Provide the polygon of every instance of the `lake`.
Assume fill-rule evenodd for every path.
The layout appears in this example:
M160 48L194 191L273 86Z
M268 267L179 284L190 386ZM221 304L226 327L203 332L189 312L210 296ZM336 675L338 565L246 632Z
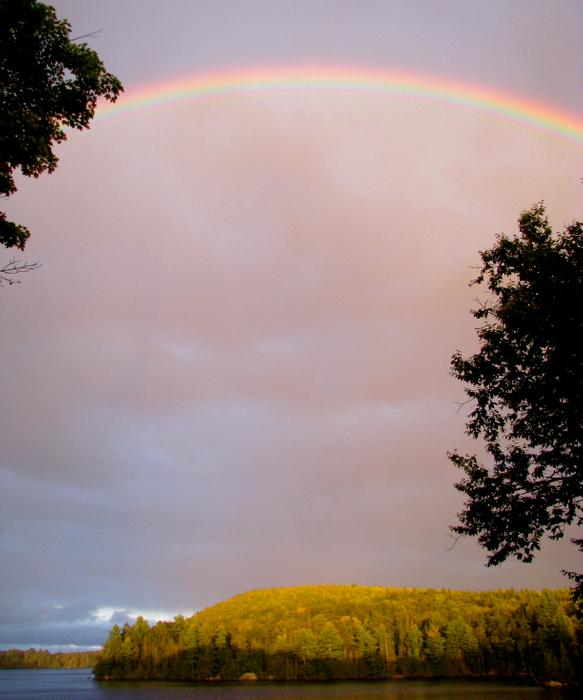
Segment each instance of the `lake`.
M288 700L294 698L358 700L445 700L449 698L456 700L562 700L580 697L579 691L548 690L489 682L415 681L343 682L321 683L269 683L198 685L180 683L98 682L93 679L91 669L10 670L0 669L0 699L39 700L44 698L94 700L115 700L147 698L155 699L172 698L186 698L218 700L247 700L253 698Z

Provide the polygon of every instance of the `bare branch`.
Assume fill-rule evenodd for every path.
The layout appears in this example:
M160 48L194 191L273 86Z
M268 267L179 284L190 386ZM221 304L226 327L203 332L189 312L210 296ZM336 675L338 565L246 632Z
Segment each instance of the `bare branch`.
M453 402L458 406L456 413L460 414L459 413L464 406L475 400L473 396L464 401L457 401Z
M19 275L39 268L42 265L38 262L30 263L13 258L0 269L0 287L7 285L19 284L21 280L15 277Z
M88 38L92 38L98 36L102 31L101 27L100 29L95 30L86 34L77 36L70 39L70 41L76 42L82 39Z
M464 535L460 533L456 533L455 535L450 533L448 533L448 537L452 540L452 542L449 546L445 548L447 552L448 551L452 551L457 544L458 542Z

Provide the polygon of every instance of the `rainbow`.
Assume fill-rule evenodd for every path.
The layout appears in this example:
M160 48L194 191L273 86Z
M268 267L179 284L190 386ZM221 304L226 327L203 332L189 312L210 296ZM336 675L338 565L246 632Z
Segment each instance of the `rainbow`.
M523 97L439 77L374 69L350 68L303 67L297 68L246 69L201 74L130 90L115 104L101 103L96 118L102 119L176 102L185 101L212 95L261 91L311 89L369 92L405 96L438 101L493 114L502 118L546 130L583 144L583 117Z

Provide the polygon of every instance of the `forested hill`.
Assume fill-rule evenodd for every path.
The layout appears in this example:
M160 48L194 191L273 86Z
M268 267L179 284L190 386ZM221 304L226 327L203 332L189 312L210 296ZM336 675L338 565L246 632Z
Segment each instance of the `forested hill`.
M140 617L133 626L114 626L95 670L98 678L233 680L243 677L263 679L305 679L470 676L527 676L534 681L557 680L574 682L576 668L583 668L582 646L583 626L577 619L567 591L521 591L469 592L353 586L312 586L254 591L242 594L206 609L187 619L179 616L172 622L160 622L151 627Z

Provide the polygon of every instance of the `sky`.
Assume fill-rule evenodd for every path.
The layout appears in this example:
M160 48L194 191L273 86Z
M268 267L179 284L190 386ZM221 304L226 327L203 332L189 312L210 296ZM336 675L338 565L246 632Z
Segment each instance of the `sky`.
M447 450L481 451L464 433L463 387L448 373L451 354L476 350L475 323L468 311L484 296L467 284L475 274L480 251L492 245L498 232L514 233L520 212L543 199L556 230L583 216L583 145L572 138L494 113L436 99L321 87L220 93L102 117L58 147L59 168L37 180L18 178L18 193L2 204L10 217L33 230L24 259L43 265L0 293L2 392L0 415L0 646L89 647L103 644L111 626L144 614L150 621L186 614L254 588L324 583L477 589L565 586L560 570L578 568L575 549L566 541L545 544L534 563L485 568L485 553L471 539L453 543L449 529L463 505ZM577 0L414 0L61 0L53 3L77 36L100 30L88 42L125 85L126 99L149 85L233 70L328 66L432 76L520 97L575 115L583 115L583 5Z

